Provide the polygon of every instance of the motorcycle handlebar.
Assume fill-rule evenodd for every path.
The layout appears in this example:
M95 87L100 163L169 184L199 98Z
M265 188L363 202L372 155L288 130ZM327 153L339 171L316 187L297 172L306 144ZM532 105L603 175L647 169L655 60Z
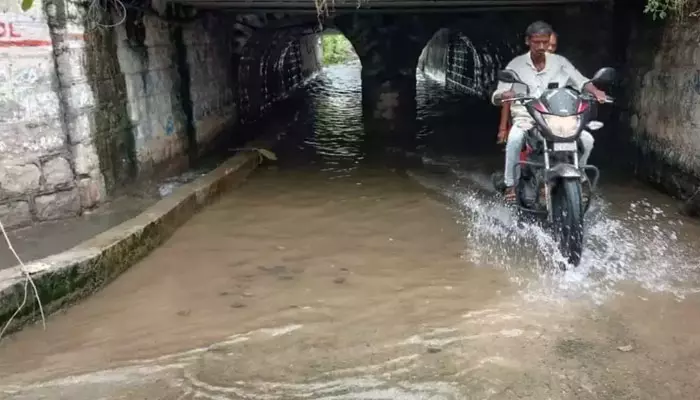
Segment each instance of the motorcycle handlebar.
M587 94L581 97L589 101L593 101L597 102L597 100L594 96ZM610 96L606 95L606 98L604 102L606 104L610 104L614 103L614 98Z
M501 101L502 103L520 101L526 101L533 100L536 98L527 96L522 96L524 97L516 97L508 99L502 99ZM614 103L615 99L614 98L610 96L606 96L605 102L603 103L610 104ZM598 101L595 97L588 95L584 96L582 96L585 100L592 101Z
M536 98L532 97L515 97L513 98L507 99L503 99L502 102L512 102L526 100L533 100Z

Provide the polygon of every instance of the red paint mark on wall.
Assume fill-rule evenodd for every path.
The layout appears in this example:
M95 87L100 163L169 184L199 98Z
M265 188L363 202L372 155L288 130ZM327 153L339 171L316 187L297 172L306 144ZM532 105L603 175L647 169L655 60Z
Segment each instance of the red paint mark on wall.
M13 23L0 21L0 38L10 37L11 38L18 38L22 36L16 31L15 26Z
M34 18L22 13L4 13L0 12L0 49L21 48L49 48L53 45L51 36L47 22L39 18ZM82 32L71 32L64 35L65 40L72 42L84 42L84 36Z
M8 41L0 40L0 48L7 47L35 47L48 46L52 45L52 41L48 40L33 40L30 39L26 40L22 40Z

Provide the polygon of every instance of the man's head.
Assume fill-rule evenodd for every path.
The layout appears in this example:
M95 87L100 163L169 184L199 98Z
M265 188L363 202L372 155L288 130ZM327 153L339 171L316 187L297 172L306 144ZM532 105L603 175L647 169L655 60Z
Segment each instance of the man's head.
M528 26L525 33L526 41L531 53L535 57L543 57L550 46L551 37L554 32L551 26L545 22L541 21L537 21Z
M547 51L551 53L555 53L557 49L558 43L558 36L555 32L550 35L550 40L548 49Z

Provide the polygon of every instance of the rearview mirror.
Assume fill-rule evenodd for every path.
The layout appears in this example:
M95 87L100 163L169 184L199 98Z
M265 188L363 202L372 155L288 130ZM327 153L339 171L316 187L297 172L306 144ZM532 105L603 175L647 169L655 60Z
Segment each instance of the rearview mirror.
M595 83L611 83L615 78L615 70L610 67L605 67L598 70L592 78L591 81Z
M502 82L514 84L515 83L522 83L518 75L515 71L507 69L503 70L502 70L497 73L497 79Z

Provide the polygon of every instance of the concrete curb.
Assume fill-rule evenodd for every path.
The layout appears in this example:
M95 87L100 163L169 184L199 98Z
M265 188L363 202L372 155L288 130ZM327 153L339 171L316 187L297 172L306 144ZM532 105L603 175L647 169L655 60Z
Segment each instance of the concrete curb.
M260 163L259 153L251 151L238 153L204 176L178 188L169 196L159 201L137 216L94 237L83 242L69 250L26 264L26 268L32 275L46 314L50 314L88 296L97 291L144 257L170 237L175 230L201 209L215 200L223 193L241 184ZM20 266L0 271L0 329L22 303L24 296L24 280ZM24 308L14 319L7 332L14 332L36 320L40 314L35 299L30 293ZM269 148L276 138L247 144L246 148Z

